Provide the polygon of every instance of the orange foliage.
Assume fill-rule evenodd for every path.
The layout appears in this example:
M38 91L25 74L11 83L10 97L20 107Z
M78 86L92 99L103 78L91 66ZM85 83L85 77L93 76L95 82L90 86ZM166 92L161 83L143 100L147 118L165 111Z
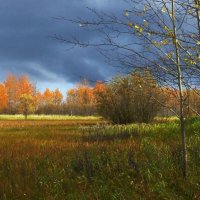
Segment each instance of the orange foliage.
M88 104L93 103L94 99L94 96L91 88L87 85L80 85L79 83L77 90L78 103L81 104Z
M90 85L84 84L78 84L77 87L72 89L68 90L67 95L67 103L73 104L84 105L93 104L95 101L93 90L93 89L88 86Z
M95 94L104 93L106 90L106 85L100 81L97 81L93 89L93 93Z
M167 87L163 88L162 87L163 93L165 95L166 99L166 104L167 108L171 108L175 110L178 109L178 104L179 106L178 99L178 91L174 89Z
M7 92L8 104L9 112L14 113L15 113L19 110L20 98L24 95L28 95L35 100L34 95L35 97L34 91L35 93L35 89L33 85L30 81L28 77L28 76L25 75L18 77L12 74L9 74L6 79L4 84L5 86L6 94Z
M18 82L18 96L20 97L21 95L26 94L33 95L34 91L34 87L32 83L31 84L28 77L24 75L24 76L19 77Z
M60 105L62 103L63 97L63 96L59 89L57 88L53 93L53 104L56 105Z
M15 75L11 74L9 75L8 75L6 80L5 82L5 86L7 93L9 101L9 104L13 104L17 102L18 98L17 93L19 87L17 86L19 86L17 77Z
M48 88L47 87L42 96L44 103L44 104L48 104L48 105L53 103L53 92Z
M97 104L99 100L99 98L103 97L101 96L105 97L106 93L106 85L99 81L97 81L93 89L93 93L95 97L95 103Z
M69 89L67 92L67 104L74 104L72 103L76 102L76 89Z
M6 109L8 105L8 98L5 86L1 83L0 84L0 111L2 111Z
M7 92L9 100L16 102L18 101L21 95L26 94L33 95L34 91L34 87L32 83L30 81L28 77L28 76L25 75L18 77L12 74L9 74L5 82L5 85Z

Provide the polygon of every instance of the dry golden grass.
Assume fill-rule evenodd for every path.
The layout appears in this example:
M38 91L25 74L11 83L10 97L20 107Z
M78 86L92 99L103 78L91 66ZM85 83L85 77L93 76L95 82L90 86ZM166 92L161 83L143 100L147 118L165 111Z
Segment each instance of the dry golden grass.
M174 123L161 124L120 126L102 126L94 127L94 125L106 123L101 121L87 120L66 120L59 121L53 120L41 121L5 120L0 122L0 199L5 200L78 200L94 199L103 200L114 200L122 199L126 200L139 199L199 199L200 195L199 174L200 176L199 166L200 138L198 134L193 134L192 132L200 130L200 126L192 124L188 130L191 134L188 136L188 145L190 161L190 172L187 182L182 178L180 168L180 145L179 141L178 124Z
M90 125L103 124L108 122L101 120L87 120L89 119L83 120L75 120L71 119L69 120L27 120L29 121L23 120L0 120L0 128L18 128L31 127L50 126L79 126Z

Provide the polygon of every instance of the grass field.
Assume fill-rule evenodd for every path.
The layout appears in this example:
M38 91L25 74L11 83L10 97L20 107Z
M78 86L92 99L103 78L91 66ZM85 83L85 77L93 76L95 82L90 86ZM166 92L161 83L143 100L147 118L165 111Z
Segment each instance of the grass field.
M70 119L69 117L63 120L45 118L36 120L32 118L27 121L17 118L17 120L6 118L2 116L0 122L0 200L7 200L104 200L165 199L189 199L200 199L200 122L198 119L189 121L187 125L187 144L189 155L189 175L187 181L182 178L180 167L180 141L179 126L176 119L172 120L168 119L158 123L146 124L136 124L125 126L116 126L106 125L98 119L82 118Z
M89 116L77 116L61 115L28 115L28 120L88 120L92 121L95 120L99 120L100 118L101 117ZM24 120L24 115L18 114L16 115L0 115L0 120Z

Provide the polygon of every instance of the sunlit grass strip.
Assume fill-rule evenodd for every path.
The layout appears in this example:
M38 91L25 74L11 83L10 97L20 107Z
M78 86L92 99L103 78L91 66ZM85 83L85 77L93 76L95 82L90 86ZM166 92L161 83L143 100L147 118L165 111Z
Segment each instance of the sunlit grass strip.
M61 115L28 115L28 120L100 120L101 118L102 117L92 116L77 116ZM20 114L16 115L0 115L0 120L24 120L24 115L19 115Z
M179 122L179 121L178 117L174 116L166 117L161 117L157 116L159 117L155 117L153 121L159 123L174 122Z
M170 122L172 123L162 123L158 124L156 123L148 124L142 123L144 124L138 124L122 125L118 125L112 126L114 125L92 126L84 126L79 128L82 132L82 137L84 141L105 141L127 139L144 136L147 136L152 138L156 140L157 139L161 139L165 140L171 138L177 137L179 132L178 129L179 125L175 122Z

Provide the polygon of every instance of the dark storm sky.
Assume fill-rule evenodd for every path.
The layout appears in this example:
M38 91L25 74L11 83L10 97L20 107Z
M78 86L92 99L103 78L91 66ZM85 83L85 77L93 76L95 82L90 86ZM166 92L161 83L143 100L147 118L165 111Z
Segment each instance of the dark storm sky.
M80 31L81 28L76 25L71 24L64 21L57 21L52 17L63 16L67 18L85 17L89 18L91 14L85 7L90 7L101 11L110 12L116 12L121 9L119 1L113 0L28 0L0 0L0 67L1 71L0 76L0 80L3 81L8 73L21 74L28 74L32 81L37 85L38 89L42 90L46 87L50 87L52 89L59 87L64 92L68 88L80 81L80 77L85 77L94 80L104 80L108 79L114 74L114 70L112 67L105 63L104 58L100 56L94 49L84 48L85 49L77 48L67 52L67 46L47 37L56 34L64 35L62 36L66 37L76 36L84 40L97 39L95 33L91 33Z

